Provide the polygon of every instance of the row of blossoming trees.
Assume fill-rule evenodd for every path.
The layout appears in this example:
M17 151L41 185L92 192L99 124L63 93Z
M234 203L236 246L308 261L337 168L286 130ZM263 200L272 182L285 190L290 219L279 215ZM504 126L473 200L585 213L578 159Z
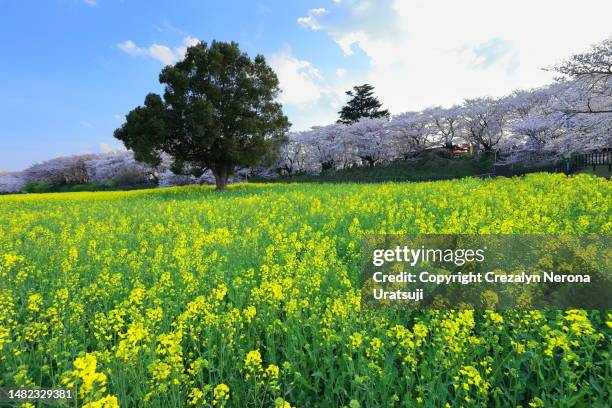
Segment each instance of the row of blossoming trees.
M531 161L545 157L554 157L569 152L581 152L612 148L612 38L604 41L585 53L576 55L554 68L561 76L553 84L537 89L516 91L504 97L467 99L463 104L449 108L433 107L417 112L407 112L387 118L364 118L352 124L339 123L290 134L289 141L281 148L279 161L272 166L256 169L238 169L238 175L256 172L264 176L273 177L278 174L315 173L330 169L340 169L356 165L369 166L417 157L431 148L468 144L478 151L498 151L502 160L510 162ZM154 181L163 186L182 184L212 182L212 175L207 173L200 177L174 175L170 169L170 160L164 160L155 168L136 161L130 151L93 155L83 155L59 158L35 165L20 173L0 174L0 192L19 192L28 182L43 182L55 185L97 182L103 184L136 184Z
M553 69L562 76L553 84L537 89L516 91L502 98L479 98L466 100L463 104L448 108L434 107L418 112L408 112L388 118L364 118L350 125L339 123L293 134L288 144L283 147L278 168L288 173L303 172L317 172L322 169L341 168L353 165L369 165L417 156L424 151L435 147L468 144L481 151L499 151L503 160L511 162L532 161L543 156L553 157L569 152L581 152L612 148L612 37L596 45L587 52L575 55Z
M276 166L287 173L306 172L316 172L328 168L343 168L354 165L370 165L414 157L429 149L437 147L469 144L479 151L499 151L503 160L510 162L531 161L546 157L553 157L569 152L581 152L612 148L612 72L588 75L578 75L538 89L518 91L501 98L480 98L467 100L461 105L448 108L434 107L418 112L408 112L388 118L364 118L351 125L340 124L318 127L294 134L281 151L281 160Z
M22 172L10 173L0 173L0 193L14 193L23 191L28 184L35 183L42 183L49 187L58 186L86 184L94 183L109 186L129 186L152 185L167 186L214 182L212 175L206 174L199 178L174 174L170 169L170 160L166 157L159 166L153 167L135 160L134 155L131 151L118 151L101 154L88 154L60 157L33 165Z

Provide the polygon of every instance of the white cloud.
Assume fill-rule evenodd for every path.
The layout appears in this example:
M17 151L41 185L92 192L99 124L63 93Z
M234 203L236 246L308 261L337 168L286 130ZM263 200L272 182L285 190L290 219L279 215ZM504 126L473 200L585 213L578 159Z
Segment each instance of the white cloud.
M345 56L349 56L354 53L352 48L353 44L358 45L362 42L366 42L368 38L367 34L362 31L356 32L349 32L343 35L338 36L335 40L342 50Z
M92 123L88 121L81 121L80 124L82 126L89 129L93 129L94 127Z
M118 44L117 47L121 50L131 55L144 55L145 51L145 49L137 47L134 42L130 40L127 40L123 42Z
M322 82L323 78L319 70L313 66L310 62L294 57L290 48L287 48L282 51L272 55L270 58L270 64L278 76L282 93L280 99L282 103L301 105L315 102L322 96L323 90Z
M114 114L113 117L113 119L118 121L122 121L126 118L124 117L126 116L118 114Z
M177 58L173 51L168 47L164 45L156 44L152 44L148 49L148 53L151 57L160 61L165 65L169 65L173 63Z
M98 6L98 4L97 0L83 0L83 3L88 6L90 7L94 7Z
M347 70L343 68L337 68L335 71L335 73L338 78L342 78L346 76Z
M116 45L120 50L132 56L144 56L156 59L166 65L172 64L179 60L184 58L187 48L198 43L199 39L191 36L187 36L182 40L182 45L172 48L165 45L155 43L147 47L139 47L130 39Z
M188 36L183 39L183 45L175 49L175 52L178 60L184 58L188 47L195 45L197 45L200 41L197 37Z
M113 153L125 151L127 150L123 144L119 143L111 143L113 144L105 143L100 143L99 145L99 149L100 153L106 154L107 153Z
M415 0L410 2L398 0L345 0L336 2L326 13L315 15L309 12L300 25L327 32L348 59L358 49L366 55L370 62L362 81L372 83L385 107L396 113L437 104L448 105L461 102L466 97L507 94L514 89L539 86L552 81L554 75L541 69L612 35L609 17L612 13L612 3L608 0L592 0L587 7L576 7L575 2L568 0L517 0L513 2L492 2L488 0L473 0L468 3L443 0Z
M307 11L307 16L298 18L297 21L299 25L309 28L313 30L318 30L322 28L318 23L317 18L324 15L328 13L328 10L324 8L314 8L316 9L311 9Z
M348 84L342 81L336 81L332 84L313 64L308 61L300 59L293 55L292 50L288 47L272 55L268 59L271 66L278 76L282 92L280 96L280 101L290 114L293 130L303 130L318 124L334 122L337 118L337 113L345 98L344 92L349 88ZM343 69L336 70L336 75L343 73Z

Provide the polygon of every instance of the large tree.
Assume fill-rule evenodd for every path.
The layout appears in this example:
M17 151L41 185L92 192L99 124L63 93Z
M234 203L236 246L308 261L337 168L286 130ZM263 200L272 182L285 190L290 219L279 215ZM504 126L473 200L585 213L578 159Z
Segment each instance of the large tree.
M503 100L488 97L480 98L466 99L462 107L462 126L465 133L465 138L485 151L494 151L505 136L504 130L505 130L509 116L509 108L507 102Z
M136 159L155 165L160 164L163 153L171 157L173 171L178 174L190 174L198 176L208 169L212 170L218 191L225 189L229 177L236 167L252 166L275 156L281 144L285 141L289 123L276 99L280 91L278 78L262 56L258 55L252 60L238 48L238 44L214 41L209 45L203 42L188 48L184 60L163 69L159 77L160 84L166 84L163 96L151 93L147 95L143 106L137 107L128 114L125 123L113 133L117 139L122 140L127 148L134 151Z
M612 36L599 43L592 46L590 50L582 53L576 54L548 70L553 70L572 80L566 83L565 109L568 113L579 114L602 114L607 115L612 113Z
M389 110L381 110L382 104L373 94L374 86L367 84L353 87L353 89L346 92L350 99L349 100L339 113L340 118L337 122L339 123L350 124L354 123L365 117L374 118L389 117Z

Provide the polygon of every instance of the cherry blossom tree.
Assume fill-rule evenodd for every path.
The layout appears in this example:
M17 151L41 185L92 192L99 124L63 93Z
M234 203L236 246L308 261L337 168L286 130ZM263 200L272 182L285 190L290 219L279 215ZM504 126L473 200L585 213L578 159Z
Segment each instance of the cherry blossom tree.
M86 170L90 180L104 184L114 183L121 184L139 184L148 182L156 179L158 169L144 163L135 160L133 152L129 151L120 151L100 155L92 158L86 161Z
M564 79L570 79L568 93L564 96L572 96L569 111L573 113L592 114L612 114L612 36L599 43L593 45L589 51L582 53L576 54L551 69L563 75Z
M393 141L389 132L388 121L387 117L375 118L369 118L365 117L347 127L343 135L346 140L346 144L350 146L349 149L359 161L364 163L371 167L380 162L388 160L392 158L394 149Z
M438 130L432 126L429 115L419 112L407 112L402 114L394 116L389 123L388 127L393 137L398 156L406 158L417 155L423 151L436 145L434 136Z
M311 150L313 158L318 165L320 170L333 170L345 167L350 161L351 151L351 147L347 140L344 136L347 126L343 124L333 124L331 125L314 127L307 131L301 132L298 139Z
M588 51L574 55L552 68L562 76L554 86L555 92L552 101L555 109L563 114L562 135L551 140L548 144L548 148L561 152L590 151L612 147L612 37L593 46Z
M0 174L0 194L8 194L17 193L21 192L23 188L27 181L23 174L18 172L13 173L4 173Z
M461 115L462 111L460 106L455 105L449 108L436 107L428 108L423 112L425 116L429 118L434 129L436 141L442 145L446 146L450 146L461 139Z
M311 173L315 171L316 166L313 157L313 145L306 143L300 138L300 133L293 133L289 135L289 141L280 148L280 159L278 163L273 166L273 170L290 175L298 173Z
M465 136L468 140L481 148L485 151L494 151L504 136L504 128L507 123L509 109L502 99L488 98L481 98L467 99L462 106L462 125L465 132Z
M87 162L97 156L89 153L85 155L76 155L56 158L37 164L32 165L23 172L26 182L45 182L53 185L80 184L90 182L91 179L87 171Z

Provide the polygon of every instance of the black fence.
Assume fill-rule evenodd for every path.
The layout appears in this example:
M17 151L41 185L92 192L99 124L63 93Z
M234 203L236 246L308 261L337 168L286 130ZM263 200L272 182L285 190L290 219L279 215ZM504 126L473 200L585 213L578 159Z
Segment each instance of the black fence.
M612 174L612 151L606 149L606 151L586 153L576 153L560 158L548 161L548 163L535 165L523 164L496 164L494 172L496 176L502 176L509 177L536 172L561 172L569 175L579 172L591 169L595 172L599 166L607 167L608 174Z
M570 159L571 163L571 167L574 171L578 171L592 166L595 171L595 166L612 166L612 151L608 151L604 152L597 152L585 154L573 155Z

